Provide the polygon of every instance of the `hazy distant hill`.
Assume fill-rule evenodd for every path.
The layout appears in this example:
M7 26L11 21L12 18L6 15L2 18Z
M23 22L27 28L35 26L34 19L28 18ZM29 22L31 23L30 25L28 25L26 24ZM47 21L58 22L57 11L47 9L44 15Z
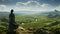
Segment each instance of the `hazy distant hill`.
M60 17L60 11L56 10L52 12L50 12L48 13L48 17Z
M48 14L49 16L56 15L54 14L60 15L60 11L56 10L52 11L44 11L46 12L39 11L41 12L37 11L39 12L35 11L36 12L32 11L15 11L14 14L30 14L28 15L33 14L39 14L37 15L44 14ZM9 15L9 12L0 12L0 15Z

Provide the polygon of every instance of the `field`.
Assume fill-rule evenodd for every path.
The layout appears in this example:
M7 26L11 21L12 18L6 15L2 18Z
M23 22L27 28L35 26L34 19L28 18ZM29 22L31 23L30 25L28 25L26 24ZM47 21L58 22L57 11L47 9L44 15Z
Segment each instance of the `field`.
M41 34L43 30L44 31L47 33L51 33L52 34L52 33L56 34L60 32L60 16L59 12L47 12L49 13L36 14L15 14L15 19L16 23L20 26L18 27L21 27L22 30L23 28L24 33L25 31L28 32L28 31L33 33L34 34L34 33L37 34ZM9 14L10 13L0 13L0 34L5 34L7 31L9 23L9 16L8 18ZM40 30L43 29L42 31ZM19 32L21 33L22 31ZM20 28L18 28L18 29L19 29ZM18 31L18 30L17 29L17 31Z

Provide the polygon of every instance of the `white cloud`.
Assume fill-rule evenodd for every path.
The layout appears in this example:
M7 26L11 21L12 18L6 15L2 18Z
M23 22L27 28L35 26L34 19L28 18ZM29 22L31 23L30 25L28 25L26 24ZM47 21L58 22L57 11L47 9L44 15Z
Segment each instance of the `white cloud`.
M0 11L8 11L13 7L8 7L5 5L0 5Z
M16 6L17 10L24 10L31 11L32 10L33 12L33 9L37 8L41 5L36 1L29 1L24 3L20 2L17 2L15 8Z
M29 1L24 3L20 2L18 2L17 1L16 6L21 7L36 7L40 5L37 1Z
M60 5L55 8L55 9L59 10L60 12Z
M0 5L0 11L5 10L6 10L6 6L4 5Z
M48 4L44 4L40 5L41 9L45 11L50 11L54 10L54 7Z
M48 4L40 4L39 2L35 1L27 1L29 2L21 3L23 2L18 2L16 3L16 7L20 10L24 9L23 10L35 11L48 11L53 10L53 6L52 6Z
M53 5L45 4L46 3L40 4L39 2L35 1L31 1L33 0L23 3L25 2L17 2L16 5L8 7L5 5L0 5L0 10L3 11L1 10L8 11L13 8L15 11L53 11L54 9L58 9L59 11L60 7L59 9L60 6L56 7L52 6Z

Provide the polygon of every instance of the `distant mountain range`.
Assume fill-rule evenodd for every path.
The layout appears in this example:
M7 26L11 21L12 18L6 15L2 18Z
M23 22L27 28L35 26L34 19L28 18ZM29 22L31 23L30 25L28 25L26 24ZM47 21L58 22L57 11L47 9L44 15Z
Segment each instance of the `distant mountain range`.
M14 14L52 14L50 15L55 14L60 14L60 11L56 10L52 11L44 11L46 12L39 11L41 12L37 11L39 12L35 11L36 12L32 11L15 11ZM0 10L0 14L9 14L11 12L1 12Z

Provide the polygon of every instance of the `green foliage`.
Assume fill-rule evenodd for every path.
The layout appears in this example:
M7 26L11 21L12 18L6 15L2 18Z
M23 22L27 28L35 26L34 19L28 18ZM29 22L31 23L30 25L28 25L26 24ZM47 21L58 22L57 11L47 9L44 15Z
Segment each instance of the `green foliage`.
M54 31L54 33L56 29L59 28L60 28L60 24L53 26L48 26L51 24L56 21L59 21L60 23L60 19L58 18L54 18L56 17L52 18L46 17L49 15L16 15L16 20L15 18L16 23L17 23L21 26L26 29L31 28L37 29L36 30L40 28L45 28L49 30L47 31ZM8 17L6 15L5 17L1 16L0 17L0 33L6 32L7 28L8 28L7 25L8 21ZM6 22L2 22L1 19L5 20L3 18L7 19L7 24ZM37 17L37 22L36 20ZM22 24L23 23L25 24ZM3 25L4 24L6 25Z

